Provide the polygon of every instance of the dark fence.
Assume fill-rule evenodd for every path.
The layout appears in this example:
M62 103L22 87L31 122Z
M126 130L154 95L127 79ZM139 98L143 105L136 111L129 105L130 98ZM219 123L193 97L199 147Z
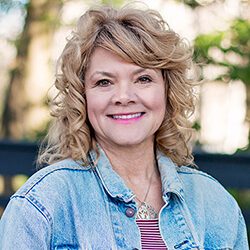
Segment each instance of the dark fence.
M250 190L250 154L231 155L233 156L226 155L208 154L197 152L195 154L195 161L201 170L211 174L227 188L241 190ZM0 206L4 209L9 199L9 197L14 191L11 185L10 185L12 177L20 174L29 176L36 171L35 163L35 159L38 149L37 144L17 142L0 141L0 175L2 178L4 185L3 191L0 195ZM250 226L250 210L248 206L248 209L243 208L243 213L249 228Z

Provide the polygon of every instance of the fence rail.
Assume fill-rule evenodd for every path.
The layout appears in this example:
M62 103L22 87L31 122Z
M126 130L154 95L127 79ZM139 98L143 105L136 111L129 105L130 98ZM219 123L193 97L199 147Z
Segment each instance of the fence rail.
M250 190L250 154L243 154L228 156L229 155L207 154L200 152L195 152L195 162L199 167L199 169L208 173L215 177L219 181L227 188L233 188L243 190ZM30 176L36 171L35 163L35 159L38 149L38 145L36 144L19 142L0 141L0 174L3 178L7 192L0 194L0 207L5 207L8 201L10 196L14 190L12 190L9 184L11 177L20 174ZM250 227L250 209L243 209L243 213L249 229Z

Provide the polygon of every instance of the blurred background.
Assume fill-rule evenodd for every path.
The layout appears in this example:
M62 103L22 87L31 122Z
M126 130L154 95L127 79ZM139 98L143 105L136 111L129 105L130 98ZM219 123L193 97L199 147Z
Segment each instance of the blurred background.
M197 90L199 97L196 112L192 118L196 134L194 140L194 147L196 152L226 155L231 159L231 155L249 155L250 149L249 127L250 123L250 0L144 0L136 5L151 8L159 11L172 29L178 33L194 47L194 60L198 65L201 83ZM0 141L5 142L23 142L36 144L45 134L48 128L50 121L48 102L53 94L52 88L57 60L76 21L87 8L96 4L110 4L114 6L120 6L133 1L126 0L106 1L70 0L0 0ZM0 193L14 191L27 179L26 175L18 175L10 180L0 172ZM239 189L235 188L228 188L244 209L250 209L250 174L248 188ZM244 158L250 168L250 158L242 157L240 161ZM1 165L0 159L0 170L9 167Z
M181 1L175 0L143 0L139 5L144 5L160 11L170 27L191 43L194 47L194 59L200 67L202 81L199 90L200 99L194 119L194 126L198 132L194 142L203 149L209 152L232 154L240 150L249 150L250 85L250 0L185 0ZM0 134L1 138L16 140L36 141L42 137L46 131L50 120L48 108L48 101L51 93L47 91L53 84L56 62L77 19L90 5L106 3L119 6L131 2L123 0L103 1L73 0L0 0Z

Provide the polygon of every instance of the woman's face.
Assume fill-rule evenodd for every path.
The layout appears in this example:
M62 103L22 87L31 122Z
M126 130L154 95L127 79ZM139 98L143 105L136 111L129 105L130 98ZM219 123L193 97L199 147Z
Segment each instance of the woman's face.
M116 146L134 146L143 143L153 143L154 134L160 126L163 120L165 113L165 104L166 100L165 93L165 84L160 70L148 69L143 68L135 64L125 61L120 57L111 52L102 48L96 48L90 59L90 63L85 75L85 82L87 106L87 112L89 120L95 132L96 138L100 144L104 143Z

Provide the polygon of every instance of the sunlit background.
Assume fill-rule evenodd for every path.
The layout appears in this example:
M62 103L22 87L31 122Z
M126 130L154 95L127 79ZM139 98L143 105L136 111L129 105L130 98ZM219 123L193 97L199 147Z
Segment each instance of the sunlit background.
M172 0L145 0L135 3L142 8L148 7L158 10L163 16L171 28L194 46L194 59L200 69L199 101L197 105L197 111L193 120L197 132L195 145L203 150L210 152L233 154L238 150L248 150L249 143L250 85L250 2L246 0L222 0L218 1L208 0L188 0L184 1ZM117 1L57 0L53 1L45 0L35 0L31 1L25 0L7 1L1 0L0 11L0 109L1 138L9 138L17 140L36 140L42 137L46 131L50 120L47 102L51 93L49 89L53 83L56 61L62 50L77 18L91 5L103 3L110 3L117 6L132 2L133 1Z

